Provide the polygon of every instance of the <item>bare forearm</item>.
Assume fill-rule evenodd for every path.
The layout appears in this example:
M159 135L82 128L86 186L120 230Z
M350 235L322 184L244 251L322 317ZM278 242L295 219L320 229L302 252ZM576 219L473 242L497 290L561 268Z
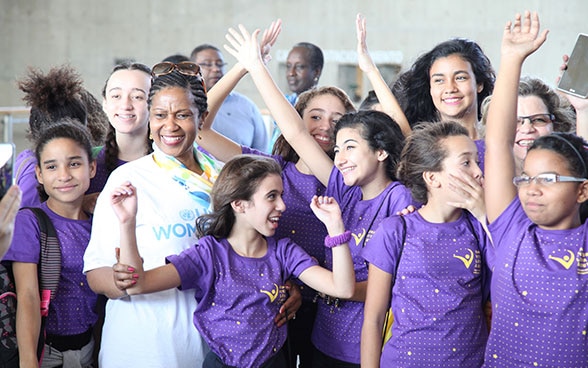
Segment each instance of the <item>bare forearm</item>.
M40 304L39 297L34 295L28 295L25 293L21 293L17 306L16 326L16 330L18 338L17 340L19 351L20 367L36 367L38 364L36 351L41 323L40 310Z
M401 107L390 88L381 75L378 69L375 68L366 73L369 80L381 106L384 112L394 119L401 129L401 130L405 137L411 134L411 128L405 115Z
M114 277L112 267L102 267L87 272L86 276L88 283L90 287L95 293L104 295L110 299L117 299L125 295L125 293L117 287L114 282Z
M378 319L376 320L371 320L364 319L361 334L361 368L380 368L380 361L382 345L382 336L383 320Z

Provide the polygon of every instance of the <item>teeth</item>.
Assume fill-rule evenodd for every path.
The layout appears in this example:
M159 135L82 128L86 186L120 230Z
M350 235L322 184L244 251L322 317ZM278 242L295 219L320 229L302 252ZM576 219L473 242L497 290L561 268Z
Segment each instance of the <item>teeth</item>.
M345 173L353 170L353 168L352 167L348 167L346 168L342 168L339 170L343 173Z
M182 140L184 138L181 136L161 136L162 138L162 140L169 142L178 142Z
M323 136L315 135L315 138L320 141L325 142L330 142L330 138L328 137Z
M134 117L134 115L127 115L119 114L118 116L124 119L129 119Z
M268 219L272 222L277 222L279 221L279 217L271 217Z
M451 103L459 101L459 98L447 98L449 99L444 99L445 102Z
M534 142L534 140L520 140L522 141L518 141L517 144L524 147L528 147L532 145Z

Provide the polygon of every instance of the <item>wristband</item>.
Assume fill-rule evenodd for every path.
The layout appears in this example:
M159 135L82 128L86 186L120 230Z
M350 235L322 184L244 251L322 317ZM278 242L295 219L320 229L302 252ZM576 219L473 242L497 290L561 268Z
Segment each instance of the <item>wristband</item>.
M349 242L351 238L351 231L348 230L343 233L332 237L327 235L325 238L324 243L325 247L330 248L336 247Z

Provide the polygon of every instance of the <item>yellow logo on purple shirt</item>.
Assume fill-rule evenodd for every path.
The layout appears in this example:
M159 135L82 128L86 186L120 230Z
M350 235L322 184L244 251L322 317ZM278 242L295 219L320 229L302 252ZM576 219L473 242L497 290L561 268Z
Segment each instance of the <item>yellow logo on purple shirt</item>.
M560 264L567 270L571 267L575 260L575 257L573 252L569 250L566 250L567 254L562 257L558 257L551 255L550 254L548 258L557 262Z
M467 249L468 253L463 256L457 255L454 254L453 257L458 259L462 261L466 268L469 269L472 262L473 262L474 258L474 253L471 249Z
M352 233L352 235L355 241L355 244L358 245L360 244L363 238L366 234L366 230L364 229L359 233L358 234Z
M277 300L278 304L282 304L286 299L286 291L285 286L278 286L278 285L274 283L274 287L273 289L269 291L261 289L260 292L266 294L269 298L271 303L273 303Z
M481 258L481 254L479 250L474 250L467 248L465 249L461 248L458 253L453 255L453 257L460 260L464 265L467 269L471 269L472 272L472 273L477 275L481 273L482 262ZM471 268L472 264L474 265L472 269Z

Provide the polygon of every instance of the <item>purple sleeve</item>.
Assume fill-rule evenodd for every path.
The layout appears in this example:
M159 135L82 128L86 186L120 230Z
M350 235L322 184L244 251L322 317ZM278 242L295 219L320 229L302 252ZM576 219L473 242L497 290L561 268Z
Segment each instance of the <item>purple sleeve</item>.
M396 265L398 261L401 247L401 243L406 236L404 227L399 216L392 216L382 220L371 239L362 250L361 254L366 261L387 273L394 275L396 271Z
M16 183L21 190L22 194L21 208L24 207L37 207L40 205L41 201L39 197L37 189L38 183L36 176L35 169L37 162L33 152L30 150L25 150L18 155L14 166L16 178Z
M285 274L286 277L290 276L299 277L300 274L308 268L317 265L319 263L299 246L286 237L277 241L277 254L286 271Z
M214 272L214 259L211 250L210 237L204 237L199 240L198 244L192 246L182 252L178 255L171 255L166 258L166 263L172 263L180 275L181 283L179 289L181 290L196 289L196 294L199 295L208 289L213 284Z
M520 229L526 227L532 223L528 218L523 209L518 196L516 196L513 200L503 212L499 215L497 219L488 226L490 232L492 236L493 243L495 248L499 248L501 244L515 232L520 232Z
M342 203L342 199L346 188L350 188L345 185L342 175L336 166L333 166L329 179L326 192L326 195L334 198L338 203Z
M30 210L26 209L24 210L20 210L17 214L15 222L14 236L10 247L3 260L31 263L39 263L40 243L40 229L35 215Z

